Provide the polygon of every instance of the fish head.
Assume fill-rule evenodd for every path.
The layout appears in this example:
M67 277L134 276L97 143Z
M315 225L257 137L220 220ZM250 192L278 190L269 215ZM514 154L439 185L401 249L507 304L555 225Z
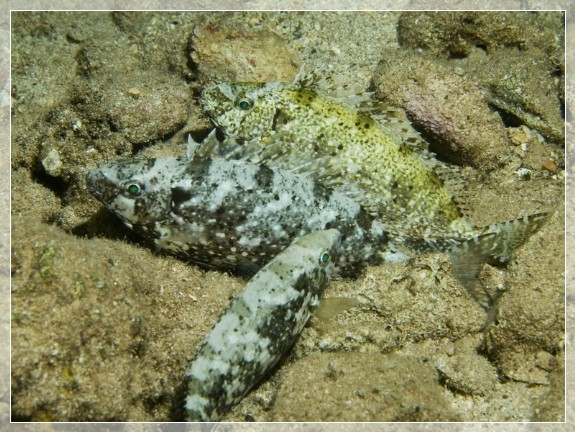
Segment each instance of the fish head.
M201 103L204 110L216 126L227 136L243 141L251 140L264 135L272 129L277 110L277 105L274 95L275 88L279 83L260 84L256 83L221 83L204 88L201 97Z
M303 250L314 251L310 254L312 266L319 264L319 268L328 274L334 273L336 269L336 264L339 258L341 245L341 233L335 229L327 229L313 232L301 237L297 237L292 243L292 245L299 245Z
M185 169L185 158L161 158L157 159L131 159L118 161L106 164L88 172L86 177L88 190L94 196L116 215L131 229L138 227L151 225L166 218L170 210L170 196L171 179L178 174L178 169Z

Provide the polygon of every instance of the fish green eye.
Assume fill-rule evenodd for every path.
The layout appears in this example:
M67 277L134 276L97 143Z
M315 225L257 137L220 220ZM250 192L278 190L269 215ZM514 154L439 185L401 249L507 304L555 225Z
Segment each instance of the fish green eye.
M325 251L321 253L319 261L320 261L320 264L325 266L326 265L330 262L331 258L331 255L326 251Z
M237 107L241 109L242 110L248 110L252 108L253 106L253 100L252 100L248 98L240 98L236 103Z
M131 182L126 185L125 189L128 195L134 197L140 196L144 191L144 186L138 182Z

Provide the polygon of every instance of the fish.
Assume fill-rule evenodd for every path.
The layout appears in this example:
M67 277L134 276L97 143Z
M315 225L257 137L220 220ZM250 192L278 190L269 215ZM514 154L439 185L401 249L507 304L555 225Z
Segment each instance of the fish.
M320 179L326 184L347 187L357 187L359 203L386 222L394 236L402 236L408 231L410 238L422 238L429 242L456 241L479 234L465 220L437 171L433 169L436 164L430 154L423 154L375 121L368 113L346 103L351 89L344 89L342 97L337 97L339 88L333 88L332 81L313 72L300 71L292 83L221 83L207 86L202 91L200 101L205 112L219 130L240 143L250 142L250 147L256 145L260 147L272 146L276 149L281 149L282 159L286 164L306 158L313 159L331 155L329 172L338 172L335 176ZM358 92L356 104L367 101L369 93Z
M319 302L325 287L336 271L337 255L340 249L341 234L334 228L310 233L294 239L292 243L265 265L230 303L199 347L185 377L187 388L185 407L187 421L217 421L246 395L277 363L296 340Z
M451 254L454 273L472 296L487 308L493 303L480 286L478 276L483 265L490 259L507 264L513 252L543 225L549 214L539 213L483 227L474 226L464 215L464 188L455 168L439 162L427 148L427 144L415 133L404 133L402 123L385 114L388 108L373 100L372 94L344 84L339 78L302 68L291 83L272 82L264 83L222 82L206 86L201 93L200 102L204 111L225 138L222 148L240 158L259 153L258 160L286 169L302 165L305 160L322 162L313 164L305 172L316 180L354 199L383 225L384 229L396 245L414 254L431 251L446 252Z
M366 264L407 259L394 249L381 225L353 200L299 173L241 160L208 157L190 140L188 156L122 160L105 164L88 172L86 178L88 190L131 229L153 243L160 250L177 255L186 260L212 269L233 271L244 277L251 277L241 293L232 301L199 348L185 378L188 389L185 406L188 421L215 421L237 403L277 362L293 344L316 307L326 285L332 277L355 276ZM348 299L340 299L338 311L358 304Z
M342 236L337 265L340 276L357 277L366 265L399 261L409 258L395 247L380 223L352 199L300 173L249 161L201 156L197 154L192 158L184 156L147 159L129 159L112 162L91 170L86 177L88 190L131 229L152 243L159 250L176 255L183 259L209 269L229 271L247 278L251 277L292 242L295 238L317 231L336 228Z

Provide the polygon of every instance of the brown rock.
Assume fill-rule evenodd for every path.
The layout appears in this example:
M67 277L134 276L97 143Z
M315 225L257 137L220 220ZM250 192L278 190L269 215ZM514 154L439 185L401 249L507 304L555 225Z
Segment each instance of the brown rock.
M564 213L560 208L542 229L528 241L526 245L517 251L515 258L510 265L506 283L508 288L499 301L496 322L489 329L487 347L493 360L504 374L519 381L543 384L549 384L548 370L553 365L560 367L559 362L552 362L547 353L544 367L542 367L542 352L558 355L564 349L562 345L564 337L565 324L564 319L565 306L564 299L564 236L563 229Z
M509 150L509 143L505 128L499 116L488 108L487 101L479 87L472 81L453 72L439 63L410 52L388 51L374 75L374 83L378 97L393 105L403 108L407 113L409 118L431 143L432 150L455 163L485 169L492 169L506 161Z
M335 353L331 354L324 353L320 355L310 356L290 366L281 387L271 414L273 421L336 421L359 422L444 421L459 421L459 417L451 408L437 380L437 374L431 366L416 359L396 354Z
M193 51L191 53L192 60L196 63L199 71L199 78L201 82L215 81L284 82L290 82L294 77L300 62L296 54L288 47L287 42L275 33L266 29L255 29L231 27L227 23L210 21L196 28L192 40Z

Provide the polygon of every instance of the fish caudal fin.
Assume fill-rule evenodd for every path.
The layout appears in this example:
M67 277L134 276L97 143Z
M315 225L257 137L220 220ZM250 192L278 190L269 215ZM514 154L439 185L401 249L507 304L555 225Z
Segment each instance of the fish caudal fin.
M479 276L484 265L491 255L496 245L497 237L495 233L491 233L478 236L452 247L449 251L452 264L453 274L467 290L472 297L485 308L488 309L492 306L492 300L490 296L483 287L479 279Z
M507 263L511 257L513 251L521 246L533 234L538 231L549 217L550 213L541 213L530 215L503 223L490 225L484 229L484 234L492 233L496 234L497 242L491 256L495 258L502 263Z
M533 234L540 229L549 216L549 213L540 213L485 227L481 234L451 248L449 252L451 258L454 275L468 291L472 297L480 303L484 308L488 309L492 308L493 300L480 283L479 276L484 265L489 259L493 258L502 263L507 263L510 259L514 250L518 248Z

